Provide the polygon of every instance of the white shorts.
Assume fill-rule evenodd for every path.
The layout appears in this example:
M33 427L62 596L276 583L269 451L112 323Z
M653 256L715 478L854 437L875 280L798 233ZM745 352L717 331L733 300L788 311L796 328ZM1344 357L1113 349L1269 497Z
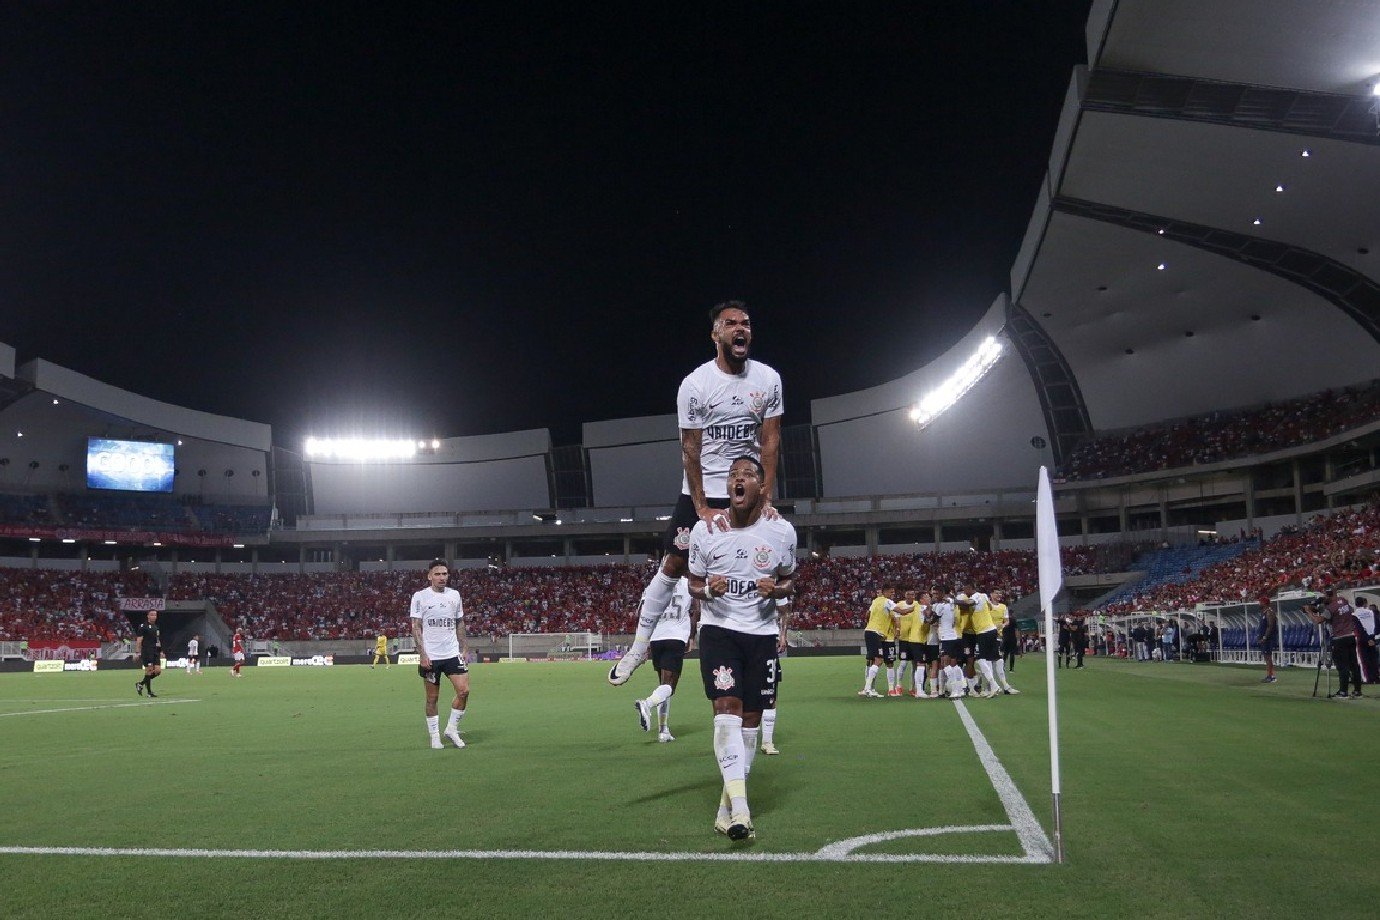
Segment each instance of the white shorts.
M234 653L233 658L236 662L241 662L245 660L245 654L241 652L239 653Z

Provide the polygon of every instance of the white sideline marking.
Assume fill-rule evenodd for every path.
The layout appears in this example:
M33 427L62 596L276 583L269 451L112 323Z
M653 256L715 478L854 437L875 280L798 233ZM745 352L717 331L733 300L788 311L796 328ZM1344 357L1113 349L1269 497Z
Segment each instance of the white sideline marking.
M997 793L1016 832L1027 858L1034 862L1048 863L1054 861L1054 848L1026 801L1014 783L961 700L955 702L955 706L993 786Z
M902 830L857 837L827 845L814 853L707 852L536 851L532 850L242 850L167 848L32 847L0 847L0 855L34 855L305 860L378 859L418 860L503 859L522 860L578 860L676 862L857 862L896 863L1005 864L1044 864L1050 860L1036 856L905 854L858 854L851 851L863 845L906 837L937 836L942 834L1013 830L1010 825L980 825Z
M35 710L29 710L5 713L0 713L0 717L4 717L65 712L99 710L115 708L125 708L202 702L198 699L174 699L142 702L112 703L107 705L97 706L69 707Z

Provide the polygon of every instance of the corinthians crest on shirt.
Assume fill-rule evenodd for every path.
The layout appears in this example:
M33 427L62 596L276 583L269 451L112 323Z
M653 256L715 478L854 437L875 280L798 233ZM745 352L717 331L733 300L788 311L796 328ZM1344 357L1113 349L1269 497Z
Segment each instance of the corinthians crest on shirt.
M690 528L684 527L678 527L673 542L677 549L683 551L688 550L690 546Z
M753 552L753 564L756 569L760 571L768 571L773 568L772 550L770 546L766 545L758 545Z

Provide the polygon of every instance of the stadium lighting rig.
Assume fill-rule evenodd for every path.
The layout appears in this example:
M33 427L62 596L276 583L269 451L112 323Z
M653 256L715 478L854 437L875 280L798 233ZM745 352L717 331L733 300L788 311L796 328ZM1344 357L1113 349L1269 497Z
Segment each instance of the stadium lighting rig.
M919 401L910 412L910 419L923 429L942 413L951 407L990 371L1002 354L1004 344L994 336L988 336L975 351L950 377Z
M417 454L420 442L412 439L375 439L355 438L337 439L307 438L305 444L305 456L311 459L328 459L365 462L370 461L409 459Z

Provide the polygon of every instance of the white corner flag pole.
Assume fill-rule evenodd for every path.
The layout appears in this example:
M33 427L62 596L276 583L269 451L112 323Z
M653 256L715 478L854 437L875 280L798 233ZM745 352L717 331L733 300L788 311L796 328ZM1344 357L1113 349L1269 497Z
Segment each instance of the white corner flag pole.
M1041 465L1038 485L1036 527L1040 604L1045 626L1049 737L1053 807L1053 840L1056 862L1062 864L1064 860L1061 813L1061 791L1057 697L1055 679L1057 651L1053 609L1055 598L1062 584L1062 572L1056 519L1047 469Z

